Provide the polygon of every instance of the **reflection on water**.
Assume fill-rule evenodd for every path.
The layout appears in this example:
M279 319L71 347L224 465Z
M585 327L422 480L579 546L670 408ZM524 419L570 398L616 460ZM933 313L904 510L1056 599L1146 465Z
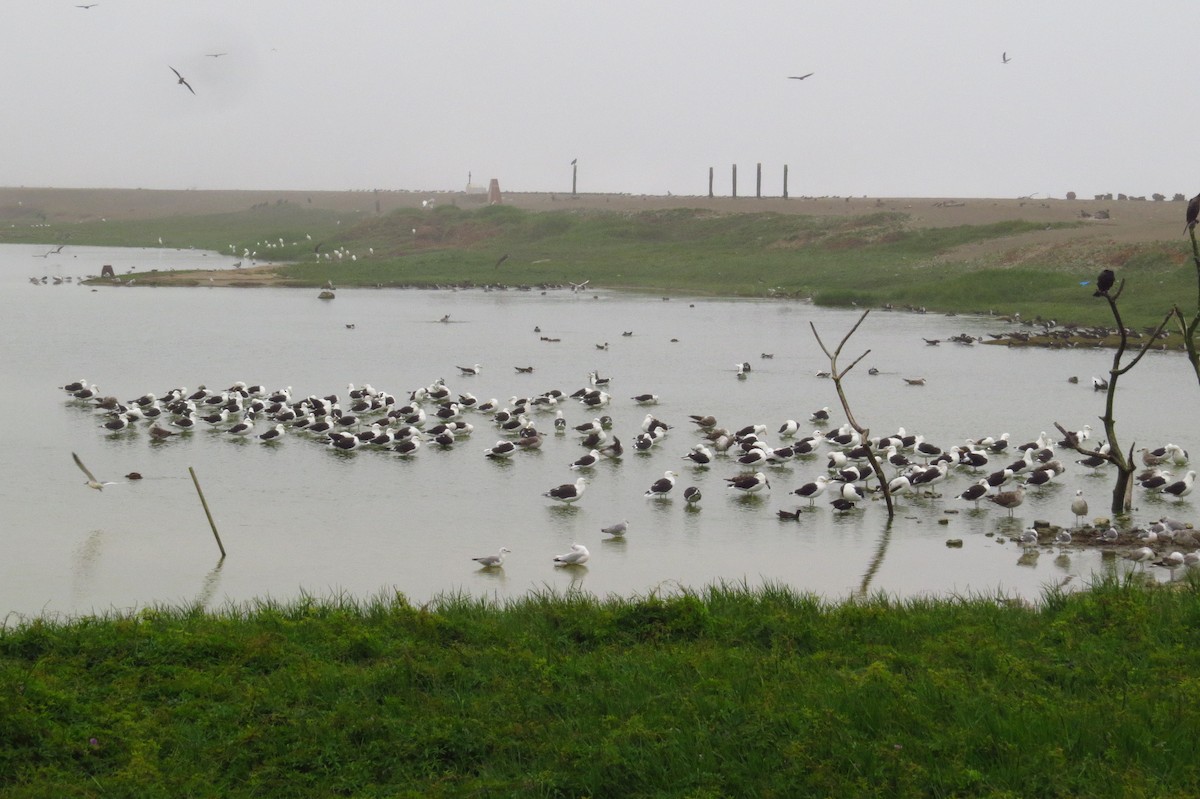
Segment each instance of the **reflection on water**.
M217 561L215 565L206 575L203 581L200 591L195 600L195 604L200 607L210 607L213 598L217 589L222 568L225 562L225 556L223 555Z
M834 599L874 591L900 596L1001 591L1032 598L1069 575L1071 589L1105 570L1126 573L1133 565L1078 548L1024 552L1012 539L1037 519L1071 525L1070 501L1080 487L1095 509L1106 505L1111 481L1074 465L1046 491L1031 491L1012 517L987 503L977 509L956 496L979 476L960 471L939 487L941 498L902 496L892 525L880 501L837 514L823 497L798 520L781 523L776 512L805 504L789 492L825 471L825 452L763 468L771 490L741 496L724 482L742 471L729 455L696 469L682 458L701 437L687 417L712 414L730 429L761 423L773 444L785 419L805 420L824 405L842 422L833 383L815 375L829 366L810 330L847 331L861 315L793 302L708 300L679 302L611 293L529 292L340 290L332 302L305 290L149 289L28 284L31 257L45 248L5 246L0 251L0 360L5 366L5 409L13 425L0 460L0 517L5 520L6 557L0 564L0 613L76 612L193 601L244 601L346 592L365 598L386 587L423 602L445 591L508 599L536 589L633 595L665 585L782 584ZM443 377L453 392L500 400L586 386L592 370L611 378L613 434L632 442L648 410L631 399L642 392L660 396L652 413L674 428L649 451L598 464L580 502L564 506L542 496L551 487L575 481L568 465L585 452L575 434L547 435L542 448L494 461L482 453L503 436L483 414L466 414L476 432L447 451L428 445L406 460L386 451L335 452L294 431L273 447L208 428L153 443L143 423L108 437L92 407L66 401L57 387L82 376L123 400L176 387L227 387L240 379L308 397L369 383L407 401L408 393ZM1008 329L994 319L873 312L855 332L850 350L867 353L845 381L857 420L877 434L903 427L943 446L1008 432L1014 442L1031 440L1058 421L1075 430L1103 413L1103 397L1093 392L1085 377L1106 372L1112 355L1103 351L1024 351L981 346L926 346L922 339ZM1128 440L1198 449L1193 426L1163 410L1195 407L1195 379L1182 358L1151 352L1121 384L1117 413ZM136 252L66 247L64 262L35 265L89 275L106 262L142 269L194 266L201 256L171 251ZM1194 518L1192 503L1136 494L1135 519ZM140 472L146 479L97 492L82 487L72 450L101 477ZM195 467L229 557L213 568L213 536L189 477ZM583 569L555 569L551 559L579 541L593 556ZM479 573L470 557L504 546L514 550L501 569ZM668 499L647 500L642 493L669 468L680 475ZM600 412L566 399L557 406L572 427ZM631 523L627 541L606 540L599 529L623 517ZM553 430L551 412L531 415L539 430ZM1166 568L1137 566L1150 579L1170 579ZM456 364L482 364L480 375L459 376ZM689 485L704 492L697 506L682 500ZM902 376L924 375L926 386L907 386ZM747 362L754 368L739 379L734 365ZM429 324L449 313L455 324Z

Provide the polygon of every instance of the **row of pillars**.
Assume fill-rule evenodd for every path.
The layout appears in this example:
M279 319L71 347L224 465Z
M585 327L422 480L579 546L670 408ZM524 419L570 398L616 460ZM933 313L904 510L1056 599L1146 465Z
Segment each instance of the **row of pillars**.
M762 198L762 163L757 163L756 168L756 179L755 198ZM737 165L732 166L732 190L731 195L734 199L738 197ZM783 165L783 185L782 198L786 200L789 196L788 189L788 165ZM708 178L708 197L714 197L714 168L710 166Z

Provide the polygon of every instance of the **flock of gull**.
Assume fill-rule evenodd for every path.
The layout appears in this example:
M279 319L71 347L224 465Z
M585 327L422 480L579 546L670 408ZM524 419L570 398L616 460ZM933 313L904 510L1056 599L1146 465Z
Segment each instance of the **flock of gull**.
M578 476L544 491L546 500L570 506L583 500L598 463L659 453L686 428L686 443L677 447L673 458L683 464L667 470L643 491L648 501L663 501L680 495L691 512L699 510L703 497L700 485L679 486L684 468L697 480L711 467L737 471L723 480L725 493L752 502L782 488L794 507L777 510L778 519L800 521L824 497L837 514L851 513L882 494L880 482L868 462L872 453L885 471L887 487L895 502L948 500L947 507L978 511L992 505L1012 515L1029 493L1053 485L1066 471L1064 456L1091 452L1073 462L1088 470L1105 468L1106 443L1089 446L1092 431L1089 425L1058 440L1044 433L1026 443L1016 444L1008 433L965 440L962 444L943 446L900 428L894 434L864 440L848 423L837 427L827 406L771 427L762 423L726 427L711 415L691 415L670 425L647 411L638 429L618 436L607 410L612 402L654 407L660 398L649 393L613 400L609 378L592 371L587 384L571 393L553 390L500 402L451 389L443 378L398 396L366 384L338 394L294 396L291 386L275 389L239 381L221 389L177 387L122 400L81 379L62 387L70 401L95 409L103 433L119 437L145 431L155 447L203 431L274 447L289 439L302 440L344 455L367 449L413 459L423 448L458 449L482 427L498 438L481 452L485 458L503 461L542 447L548 437L577 440L583 452L564 467ZM1136 477L1145 491L1180 500L1192 492L1197 472L1174 473L1188 463L1188 452L1174 443L1139 452L1145 469ZM1042 531L1031 528L1013 539L1027 546L1071 543L1070 530ZM556 566L585 564L591 555L584 544L552 559ZM1071 505L1076 531L1086 528L1087 505L1079 491ZM500 568L510 550L505 546L495 554L473 558L484 568ZM1140 542L1171 541L1171 526L1162 531L1136 530ZM803 463L813 474L798 485L787 484L795 464ZM628 520L601 528L607 536L622 537L628 530ZM92 489L112 484L101 481L75 456ZM463 380L481 373L481 365L457 366ZM1116 543L1116 531L1091 531L1098 541ZM965 478L970 484L942 494L948 484ZM734 370L740 379L750 371L748 363L739 363ZM572 424L567 412L582 413L588 420Z

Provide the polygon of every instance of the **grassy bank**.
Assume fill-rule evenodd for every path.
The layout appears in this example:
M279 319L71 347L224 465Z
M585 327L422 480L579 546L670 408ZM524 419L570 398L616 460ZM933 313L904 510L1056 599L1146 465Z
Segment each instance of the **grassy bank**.
M1094 301L1080 282L1092 280L1101 269L1115 267L1131 283L1121 302L1126 323L1137 328L1156 324L1173 302L1192 302L1197 281L1188 250L1180 243L1097 243L1093 238L1057 246L1032 246L1029 241L1080 226L1077 222L1046 223L1017 220L924 228L899 210L836 217L773 213L731 213L692 208L621 211L582 209L533 212L504 205L467 210L448 205L429 210L408 207L380 215L322 210L279 201L232 214L82 222L54 227L56 242L138 246L186 246L253 255L256 260L289 263L237 275L237 285L320 286L331 279L337 286L556 285L590 280L590 286L719 296L804 297L826 305L921 307L934 311L981 312L1093 324L1111 324L1105 303ZM208 283L206 274L163 273L139 276L139 283ZM47 240L47 231L20 225L0 231L0 241Z
M1200 793L1200 705L1193 701L1200 664L1200 586L1193 582L1173 591L1109 583L1077 595L1050 593L1036 610L987 599L890 601L879 599L832 605L782 589L715 588L673 597L601 601L583 596L535 596L498 606L458 597L415 608L399 597L367 602L264 603L241 611L161 610L59 623L36 619L0 633L0 793L6 796L494 796L1065 796L1110 797L1185 796Z

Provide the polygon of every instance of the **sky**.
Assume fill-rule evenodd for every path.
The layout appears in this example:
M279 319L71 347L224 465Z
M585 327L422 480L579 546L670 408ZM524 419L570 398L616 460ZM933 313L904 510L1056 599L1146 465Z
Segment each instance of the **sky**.
M0 186L220 189L453 191L494 178L508 191L570 191L574 158L580 192L706 195L711 166L717 196L731 193L731 166L738 166L738 194L754 194L756 164L762 164L764 196L779 196L786 164L790 196L985 197L1197 193L1189 130L1196 121L1195 4L1183 0L1138 3L1109 0L897 0L717 2L494 0L5 0L0 12L0 61L4 76L0 109ZM176 83L174 66L196 91Z

